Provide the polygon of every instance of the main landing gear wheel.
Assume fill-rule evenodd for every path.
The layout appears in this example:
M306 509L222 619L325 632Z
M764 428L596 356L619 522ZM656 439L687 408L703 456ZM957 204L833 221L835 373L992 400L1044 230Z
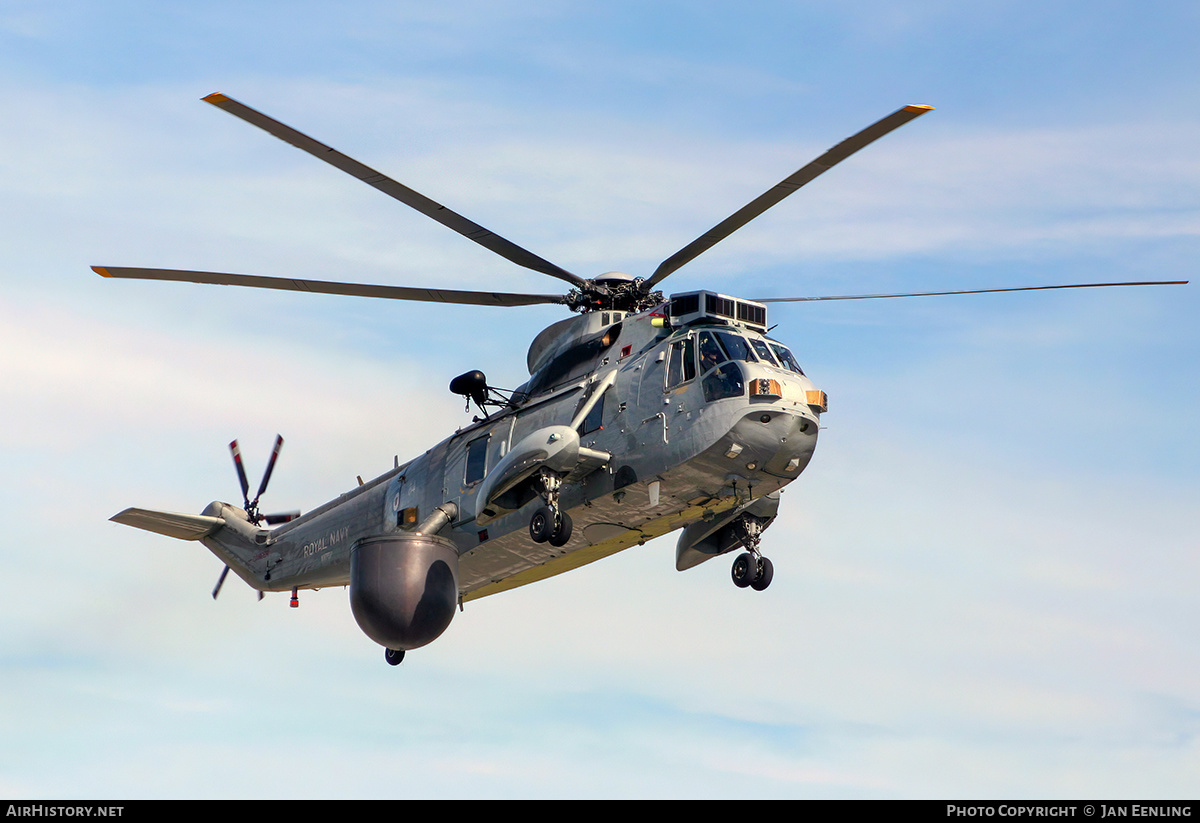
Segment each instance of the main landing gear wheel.
M731 571L731 576L735 585L740 588L750 587L758 591L765 590L773 580L773 565L769 559L749 552L744 552L735 559Z
M392 666L396 666L400 664L404 658L405 654L404 650L385 649L385 661Z
M755 591L763 591L769 586L773 578L773 564L767 557L760 557L759 574L757 578L749 584Z
M740 588L744 588L749 586L755 576L756 568L756 564L753 557L750 553L746 552L741 554L734 560L731 572L732 579L735 585Z
M542 498L544 504L535 511L529 523L530 538L537 543L549 542L556 547L564 546L571 537L573 526L571 519L559 506L559 495L562 484L561 475L542 467L535 481L535 488Z
M531 539L537 543L550 542L552 546L560 547L566 544L570 538L573 530L573 524L569 515L564 512L560 513L556 516L549 507L543 506L534 512L529 524L529 531Z
M554 517L549 508L543 506L536 510L532 516L529 525L529 531L531 539L536 543L542 543L548 540L553 530Z
M569 540L572 534L573 528L573 524L570 516L565 512L561 512L556 521L556 527L553 531L548 540L550 544L556 547L564 546Z

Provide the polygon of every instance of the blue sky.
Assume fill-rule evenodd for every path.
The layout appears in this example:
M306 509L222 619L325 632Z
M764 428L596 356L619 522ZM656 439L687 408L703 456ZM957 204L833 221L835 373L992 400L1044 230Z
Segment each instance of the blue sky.
M9 2L0 7L0 68L7 104L0 140L0 400L5 587L0 618L0 797L1193 797L1200 766L1200 650L1197 639L1197 286L772 307L772 321L831 401L813 466L784 493L784 512L764 538L777 578L762 595L734 589L724 560L677 574L671 537L541 584L470 604L441 639L393 670L354 624L342 589L305 594L299 610L230 582L216 604L208 597L221 565L203 549L108 523L126 505L193 511L238 492L226 445L237 436L254 475L278 430L288 441L269 493L272 507L311 508L438 441L467 418L445 387L452 375L481 367L498 386L521 383L527 342L558 310L448 308L96 278L89 265L140 265L540 293L559 285L489 254L353 180L198 100L218 89L276 116L585 277L614 268L645 276L663 258L831 145L906 103L937 110L870 147L672 276L670 290L708 288L749 297L1191 278L1200 245L1200 12L1193 3L754 3L361 3L335 11L325 3Z

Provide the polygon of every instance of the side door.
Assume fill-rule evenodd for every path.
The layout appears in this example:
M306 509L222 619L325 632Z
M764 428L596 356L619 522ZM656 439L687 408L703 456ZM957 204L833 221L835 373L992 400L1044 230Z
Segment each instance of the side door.
M448 446L443 481L443 500L455 503L459 508L459 521L469 519L468 512L474 512L474 494L490 467L489 448L492 438L492 429L480 429L468 433L463 437L454 439Z

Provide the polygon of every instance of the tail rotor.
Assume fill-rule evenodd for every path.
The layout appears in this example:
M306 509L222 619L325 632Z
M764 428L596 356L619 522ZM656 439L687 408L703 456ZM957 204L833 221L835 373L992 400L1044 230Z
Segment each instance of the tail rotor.
M271 526L288 522L300 516L299 511L263 515L259 510L259 502L267 487L280 453L284 441L281 435L277 435L275 443L261 482L254 499L248 497L249 485L237 440L230 442L230 448L243 495L244 508L249 521L256 525L264 522Z
M277 435L273 449L254 500L249 499L249 482L246 474L238 441L234 439L229 445L243 497L243 505L248 521L255 525L263 524L276 525L292 521L300 516L300 511L266 514L260 513L259 502L266 490L284 442L282 436ZM211 596L216 599L229 571L229 566L225 566ZM258 598L262 599L261 591Z

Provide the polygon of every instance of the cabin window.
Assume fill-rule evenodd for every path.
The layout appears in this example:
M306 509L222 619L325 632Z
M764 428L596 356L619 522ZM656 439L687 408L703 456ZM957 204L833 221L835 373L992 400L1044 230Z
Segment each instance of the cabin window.
M578 430L580 435L586 435L602 429L602 422L604 405L607 391L597 401L583 421Z
M695 348L695 340L690 336L674 342L670 349L667 373L667 388L672 388L680 384L694 379L696 375Z
M709 402L730 397L741 396L745 394L744 379L740 368L735 362L728 362L715 370L704 378L702 383L705 400Z
M489 437L485 436L471 441L466 445L466 454L464 483L469 486L482 480L486 473L486 456Z

